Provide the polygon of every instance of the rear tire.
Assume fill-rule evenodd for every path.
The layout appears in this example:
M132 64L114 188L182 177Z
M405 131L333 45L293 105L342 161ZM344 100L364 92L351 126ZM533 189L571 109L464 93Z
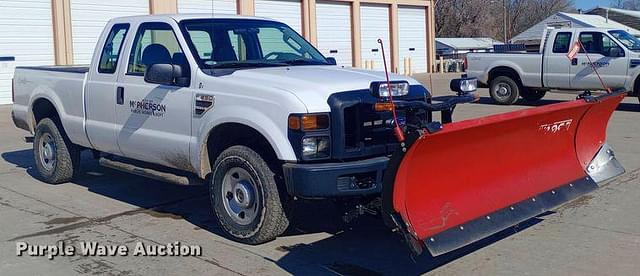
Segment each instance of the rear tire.
M546 91L527 89L523 89L520 96L526 101L529 102L534 102L540 100L545 96L546 92Z
M250 244L259 244L273 240L284 232L288 228L289 220L283 207L284 203L280 196L276 179L277 175L259 154L248 147L239 145L230 147L221 153L214 163L213 172L209 186L213 209L222 228L229 237L240 242Z
M516 81L509 77L505 76L499 76L491 81L490 88L490 95L493 100L497 103L503 105L509 105L513 104L518 100L520 93L520 87Z
M64 133L61 126L53 120L49 118L44 118L36 126L33 149L36 167L43 181L53 184L63 183L72 180L79 170L80 164L80 149L69 140Z

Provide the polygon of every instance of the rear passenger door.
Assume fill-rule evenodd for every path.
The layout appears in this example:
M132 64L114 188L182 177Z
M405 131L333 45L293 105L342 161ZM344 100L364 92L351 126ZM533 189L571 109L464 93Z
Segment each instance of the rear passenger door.
M121 23L105 27L110 30L102 44L101 52L98 58L94 58L87 82L85 90L86 132L89 139L93 147L101 151L119 155L120 151L117 145L116 126L116 84L118 77L117 73L120 66L122 68L121 60L126 60L121 53L125 50L123 46L129 33L130 24L126 23Z
M149 162L189 171L193 170L190 162L189 147L191 136L192 102L193 94L190 64L171 25L165 22L141 23L133 39L128 45L127 57L128 61L121 71L116 88L119 94L116 109L117 138L119 147L124 156ZM171 64L180 65L188 77L182 85L164 85L148 83L144 79L145 69L154 64Z
M573 32L557 32L555 36L548 39L553 39L553 43L551 49L547 49L545 50L543 74L544 84L545 87L554 88L567 89L571 87L570 81L571 81L570 73L571 67L571 62L568 58L567 55L572 45L572 40Z

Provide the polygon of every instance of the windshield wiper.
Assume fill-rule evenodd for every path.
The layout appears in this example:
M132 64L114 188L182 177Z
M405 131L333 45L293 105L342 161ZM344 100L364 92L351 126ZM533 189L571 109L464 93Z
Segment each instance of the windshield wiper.
M282 62L291 65L329 65L328 63L320 61L308 59L295 59L291 60L287 60Z
M215 69L222 68L241 68L262 67L270 67L281 66L285 66L289 65L285 63L263 62L249 62L246 61L242 62L228 62L216 64L211 66L211 67Z

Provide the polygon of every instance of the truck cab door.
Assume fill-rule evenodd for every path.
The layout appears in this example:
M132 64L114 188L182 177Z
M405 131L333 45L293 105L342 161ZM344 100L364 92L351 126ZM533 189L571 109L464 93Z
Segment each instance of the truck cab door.
M579 54L572 60L571 73L571 89L596 89L603 90L603 87L597 74L593 69L591 64L593 63L597 69L597 71L605 84L612 89L624 87L627 76L628 64L628 57L623 48L616 43L608 34L595 31L584 31L580 33L578 38L583 46Z
M552 46L547 48L543 54L544 65L542 73L543 75L543 86L551 88L571 88L570 84L571 78L570 79L571 61L567 58L567 54L573 43L571 43L573 34L572 32L557 32L554 38L548 38L553 41Z
M86 120L86 132L91 144L95 149L113 154L121 154L117 145L116 130L116 97L115 95L118 69L124 65L120 62L122 59L125 41L131 25L127 23L119 23L111 26L110 30L105 39L101 41L102 45L101 51L98 58L94 56L87 80L84 97Z
M189 147L191 136L191 127L193 90L190 86L190 67L185 55L170 24L159 22L141 24L129 46L128 62L121 71L116 90L116 111L117 137L118 145L123 155L127 157L183 170L193 171L190 160ZM172 64L180 66L186 77L172 85L153 84L145 81L144 75L146 68L156 64Z

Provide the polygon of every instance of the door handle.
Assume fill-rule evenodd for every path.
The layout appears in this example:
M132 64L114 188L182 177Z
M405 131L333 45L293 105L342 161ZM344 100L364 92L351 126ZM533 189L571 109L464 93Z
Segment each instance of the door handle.
M574 66L578 65L578 59L577 58L574 58L571 60L571 64Z
M118 105L123 105L124 103L124 87L117 87L116 100Z

